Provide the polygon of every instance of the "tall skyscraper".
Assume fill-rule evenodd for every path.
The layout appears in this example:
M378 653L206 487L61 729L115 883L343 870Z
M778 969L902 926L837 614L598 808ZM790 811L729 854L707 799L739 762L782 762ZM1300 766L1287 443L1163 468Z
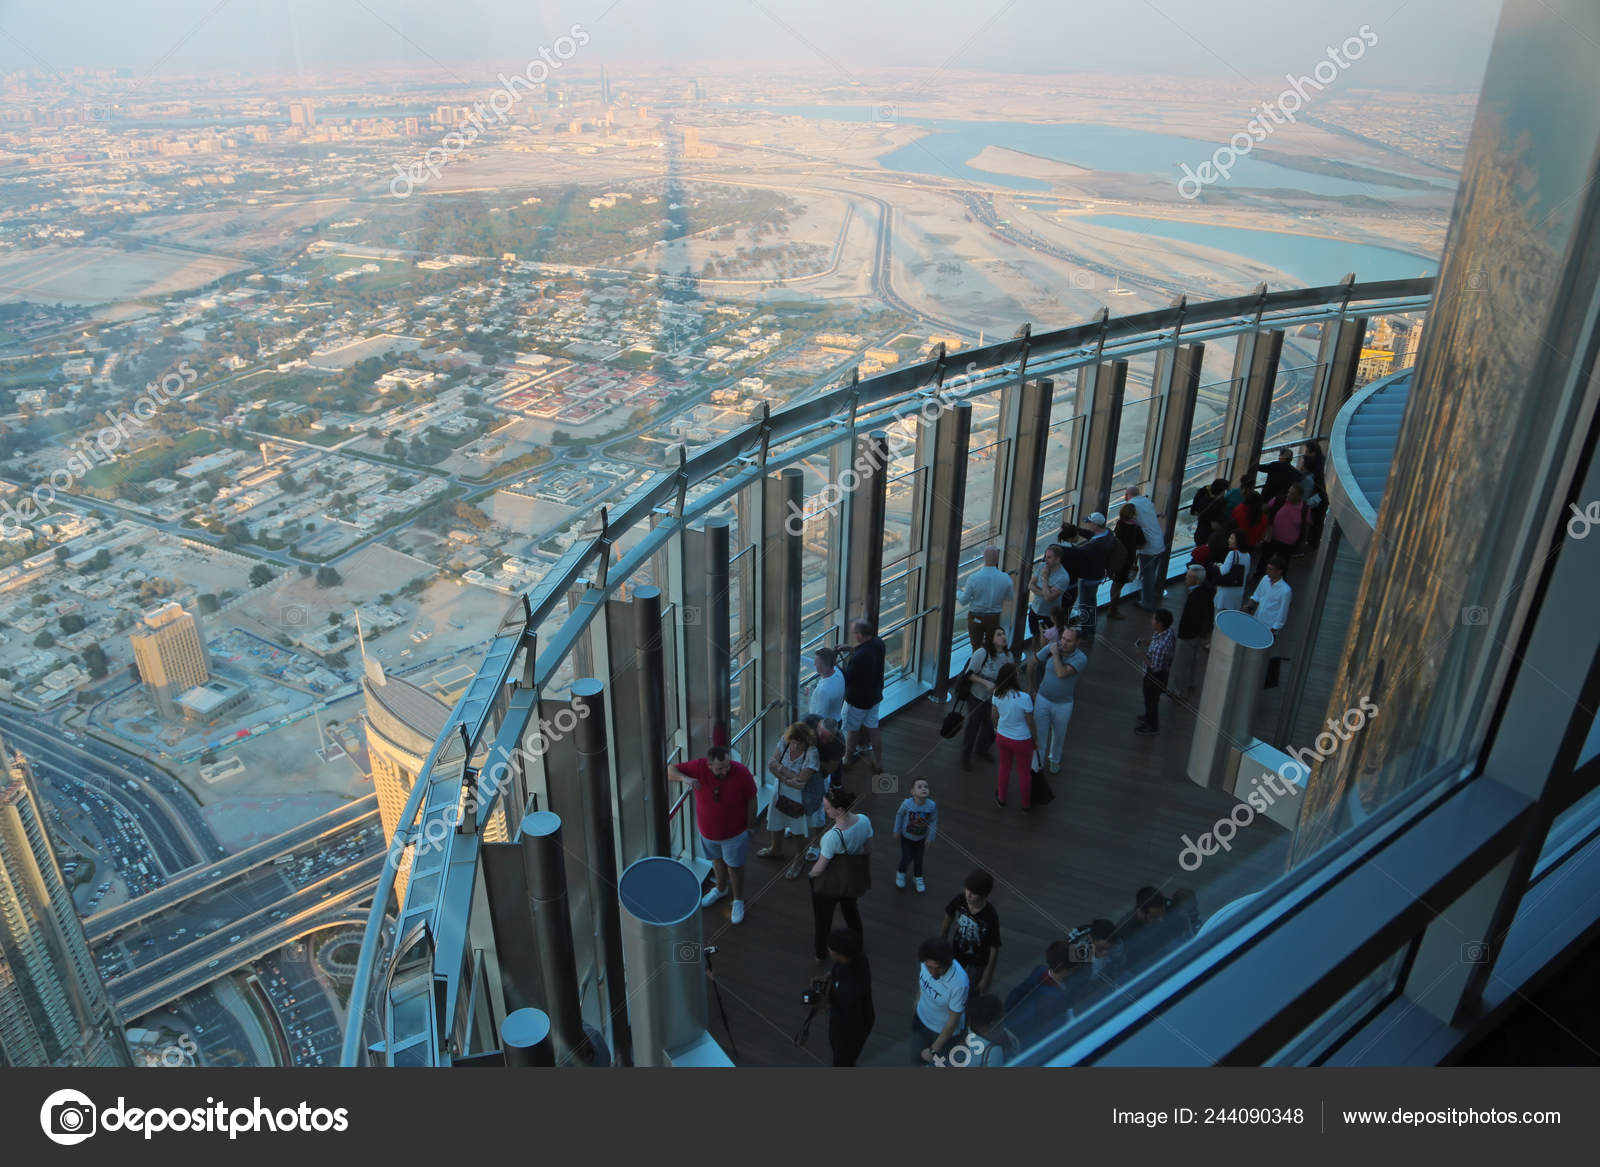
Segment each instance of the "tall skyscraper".
M291 125L296 127L309 128L315 124L315 116L313 103L308 100L291 102L289 108Z
M600 65L600 100L603 105L609 105L611 102L611 95L608 77L604 65Z
M378 797L380 817L386 839L393 839L404 807L416 779L434 745L446 728L451 709L436 697L403 679L387 677L379 662L367 660L363 647L365 712L364 723L374 786ZM397 902L403 902L411 864L410 850L401 857L395 887Z
M130 637L136 665L147 692L163 717L178 716L176 698L184 692L211 679L205 646L196 619L177 602L169 602L143 613L143 626L135 630Z
M0 739L0 910L0 1066L120 1066L132 1064L116 1012L94 965L92 953L51 847L44 819L44 806L25 764L18 761Z

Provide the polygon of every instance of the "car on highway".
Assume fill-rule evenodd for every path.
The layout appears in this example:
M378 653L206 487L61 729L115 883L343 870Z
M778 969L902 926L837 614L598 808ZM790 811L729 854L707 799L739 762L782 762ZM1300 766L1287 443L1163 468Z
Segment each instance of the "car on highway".
M220 962L217 958L209 962L207 968L214 968L218 966Z

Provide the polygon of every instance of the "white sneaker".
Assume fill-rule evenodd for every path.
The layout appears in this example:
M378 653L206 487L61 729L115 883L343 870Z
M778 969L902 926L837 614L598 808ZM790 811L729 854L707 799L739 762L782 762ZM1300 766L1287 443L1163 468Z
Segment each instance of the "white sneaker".
M906 878L903 871L897 871L895 878L895 886L900 889L906 888Z
M925 881L923 877L914 877L915 888L918 893L925 893L926 889Z
M1060 762L1051 762L1049 766L1049 773L1052 775L1057 775L1060 771Z
M731 923L735 925L741 924L745 917L745 905L743 900L735 900L732 905L731 916Z
M712 906L727 895L727 891L714 887L704 895L701 900L701 904L703 908L708 908Z

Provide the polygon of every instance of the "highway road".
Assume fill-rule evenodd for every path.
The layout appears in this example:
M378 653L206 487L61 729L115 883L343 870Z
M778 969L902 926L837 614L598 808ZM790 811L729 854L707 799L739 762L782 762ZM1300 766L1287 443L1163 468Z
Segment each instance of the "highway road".
M152 892L88 917L83 923L90 942L97 943L149 917L173 909L181 901L230 888L238 876L270 864L273 860L308 847L313 851L330 849L350 833L379 827L376 794L370 794L216 862L191 869Z
M49 719L0 703L0 734L33 765L40 778L48 783L87 786L132 817L147 840L163 878L225 852L201 814L196 800L177 780L145 762L106 743L51 724Z
M280 886L257 888L264 901L260 907L197 939L181 935L165 952L147 964L109 979L107 988L123 1016L135 1016L166 1003L257 959L312 931L342 923L365 923L361 905L369 900L387 855L381 850L286 895Z

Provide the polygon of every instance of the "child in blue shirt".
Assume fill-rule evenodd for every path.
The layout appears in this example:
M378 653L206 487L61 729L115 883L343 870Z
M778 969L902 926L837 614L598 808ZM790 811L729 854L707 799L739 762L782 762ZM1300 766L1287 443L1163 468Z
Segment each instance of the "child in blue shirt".
M896 875L896 887L902 889L906 887L906 869L912 867L916 891L922 893L927 890L923 876L923 860L926 847L935 837L938 819L937 806L929 796L930 786L926 779L918 779L912 784L910 797L906 798L897 810L894 823L894 834L900 840L901 856Z

